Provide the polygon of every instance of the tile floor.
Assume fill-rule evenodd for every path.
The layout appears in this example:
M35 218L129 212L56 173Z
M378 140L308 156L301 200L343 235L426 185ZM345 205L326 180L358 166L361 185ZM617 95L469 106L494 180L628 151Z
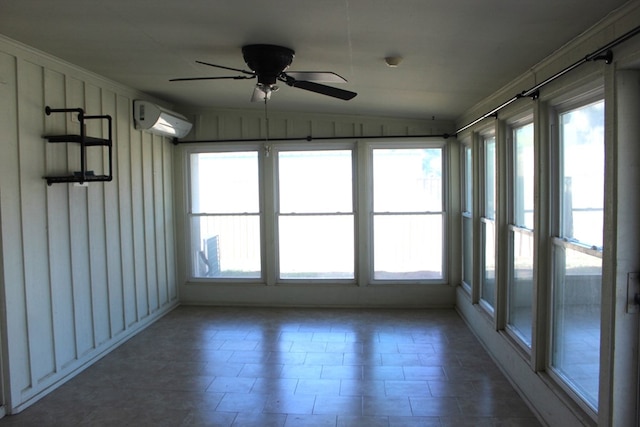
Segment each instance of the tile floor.
M0 426L275 426L293 427L314 426L427 426L432 427L541 426L530 411L472 335L454 310L301 309L179 307L40 401L18 414L0 419Z

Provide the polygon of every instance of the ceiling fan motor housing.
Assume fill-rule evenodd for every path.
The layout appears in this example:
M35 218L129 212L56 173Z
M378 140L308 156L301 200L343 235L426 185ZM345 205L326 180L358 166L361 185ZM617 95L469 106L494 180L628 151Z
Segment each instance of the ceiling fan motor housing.
M279 75L290 66L294 58L295 52L288 48L279 46L264 44L257 44L243 46L242 51L244 60L249 68L255 72L257 76L259 84L268 85L274 85Z

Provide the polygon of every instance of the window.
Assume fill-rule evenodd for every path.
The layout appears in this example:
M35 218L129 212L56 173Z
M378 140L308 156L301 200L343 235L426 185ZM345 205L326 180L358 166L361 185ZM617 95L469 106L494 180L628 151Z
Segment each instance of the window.
M534 153L533 124L529 123L521 126L516 126L511 129L511 192L513 202L510 215L511 219L509 226L509 244L510 248L508 286L508 303L507 322L511 330L529 347L531 346L533 289L533 225L534 203Z
M424 148L373 148L373 279L378 280L431 280L443 278L444 211L443 194L443 148Z
M472 150L470 145L465 144L462 148L462 162L463 166L462 171L463 174L462 181L463 186L462 191L463 196L462 201L462 266L463 272L462 276L463 282L469 290L473 285L473 211L472 205L473 201L473 181Z
M198 278L206 277L215 278L261 278L261 241L258 152L254 151L244 152L196 153L190 154L191 183L191 246L192 276Z
M483 172L484 190L483 197L484 214L481 220L481 230L483 249L482 260L482 278L480 293L481 299L489 310L493 311L495 302L496 280L496 232L495 227L496 201L496 141L495 136L488 136L483 138L482 142L484 155Z
M352 150L320 150L318 151L278 151L278 192L279 208L278 219L279 271L281 279L353 279L355 275L355 218L353 206L353 191Z
M560 112L558 116L559 130L559 162L557 183L558 193L557 227L559 234L553 241L553 276L551 362L552 371L590 406L597 411L599 368L601 288L602 278L603 211L604 201L604 102L599 100L590 104Z
M262 284L272 286L291 284L310 286L317 284L360 285L409 283L413 284L442 283L446 277L444 249L446 240L444 182L445 142L404 141L351 143L335 141L324 144L274 142L267 147L248 145L237 147L222 144L209 147L207 153L200 147L188 153L189 185L190 191L188 221L190 276L196 283L213 282L222 285Z

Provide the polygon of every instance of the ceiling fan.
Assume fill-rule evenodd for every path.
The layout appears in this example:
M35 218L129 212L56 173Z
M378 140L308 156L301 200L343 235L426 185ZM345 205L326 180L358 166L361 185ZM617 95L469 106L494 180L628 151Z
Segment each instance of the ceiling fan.
M243 74L234 76L208 77L174 78L169 81L210 80L227 79L241 80L246 79L257 79L251 102L266 101L271 98L271 93L279 89L276 83L280 81L290 86L344 100L349 100L355 97L357 93L329 86L321 83L345 83L346 79L335 73L331 72L305 71L301 72L285 72L292 63L295 53L292 49L274 45L260 44L242 46L243 59L251 71L213 64L201 61L196 61L197 63L209 66L238 72Z

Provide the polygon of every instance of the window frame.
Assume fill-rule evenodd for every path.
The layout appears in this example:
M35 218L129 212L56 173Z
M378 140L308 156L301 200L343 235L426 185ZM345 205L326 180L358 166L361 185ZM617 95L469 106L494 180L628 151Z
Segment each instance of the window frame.
M273 144L269 154L273 159L273 219L275 264L273 267L275 275L275 284L279 285L304 284L312 283L321 284L355 285L358 281L359 266L358 247L359 214L358 209L358 151L356 145L352 142L339 142L330 144L315 144L283 143ZM353 240L354 244L353 263L354 278L285 278L281 277L279 218L283 216L335 216L336 213L280 213L279 174L279 167L278 154L282 152L303 151L351 151L352 197L352 210L350 214L340 212L340 216L353 215Z
M451 167L449 163L449 140L441 137L435 138L410 137L400 139L386 138L364 139L345 138L328 141L279 141L267 142L192 144L184 146L183 168L185 193L184 204L184 234L182 240L185 244L184 259L185 286L217 285L248 286L290 286L299 287L303 283L307 286L365 287L370 286L423 286L448 284L449 275L449 207L449 175ZM351 150L352 156L354 235L354 279L309 279L279 278L278 235L278 192L276 151L343 150ZM401 148L416 149L439 149L441 156L442 211L429 213L439 215L442 220L442 277L435 279L373 280L373 222L372 218L373 186L372 153L374 148L393 149ZM232 152L238 151L258 151L260 184L261 270L261 279L235 278L195 277L192 267L193 257L191 253L192 237L191 223L193 215L192 209L192 192L193 186L190 160L192 154L203 153Z
M260 179L264 174L263 151L260 144L243 144L239 145L221 144L214 147L190 147L185 153L186 192L185 203L186 220L185 237L187 250L185 251L188 281L195 283L237 283L260 284L266 281L266 249L264 236L265 232L264 185L262 178L258 182L259 211L258 211L260 230L260 273L259 277L205 277L195 276L193 270L194 261L192 250L194 244L193 239L192 221L194 217L206 216L206 213L193 213L193 192L194 188L191 156L195 154L245 152L256 152L258 163L258 175Z
M509 196L507 200L507 256L505 296L505 331L525 353L527 357L531 357L534 338L533 322L536 308L534 302L536 289L535 285L536 269L536 239L535 220L536 216L535 187L536 174L535 169L536 144L535 123L533 111L527 110L507 120L507 170L508 176L507 183ZM514 245L516 234L532 240L532 294L531 299L532 323L528 342L511 322L511 290L513 285ZM529 125L533 127L533 169L534 195L533 205L534 212L533 229L516 223L517 166L517 151L515 134L517 130Z
M474 194L475 190L473 185L474 177L474 159L473 138L468 138L465 140L461 141L460 160L460 180L461 184L460 189L461 222L460 226L461 270L461 280L462 288L471 296L475 281L474 240ZM465 236L465 224L469 226L470 237L469 248L466 247ZM469 266L471 271L466 272L466 261L465 252L469 251L470 264ZM470 279L469 283L464 279L467 272ZM469 158L466 157L469 153Z
M444 139L427 140L423 139L397 141L399 140L391 140L366 143L367 183L366 195L367 199L366 221L367 225L368 251L367 255L368 263L368 284L373 285L423 285L448 283L448 261L449 257L447 240L448 232L448 170L448 159L449 155L447 143ZM437 279L408 279L404 280L392 279L375 279L374 250L374 210L373 159L373 152L377 149L441 149L441 173L442 211L430 211L423 213L429 215L442 215L442 257L441 264L442 277Z
M599 411L599 407L603 404L598 397L598 407L594 407L580 392L572 387L570 381L565 379L561 372L553 364L556 337L555 328L555 296L557 288L556 278L557 268L555 255L557 250L570 250L597 258L604 263L604 252L603 247L590 246L584 243L567 239L563 235L563 184L560 178L565 175L563 170L564 160L564 152L560 134L560 116L564 113L587 106L596 102L603 102L605 110L604 114L606 123L606 98L604 92L604 88L601 83L578 91L570 93L559 99L550 102L549 113L549 119L552 130L551 137L552 146L551 151L551 168L552 172L551 189L551 235L549 241L549 273L550 288L547 306L549 322L547 336L546 370L550 378L575 401L578 406L596 420ZM603 350L601 346L598 361L599 365L598 376L600 376L603 368ZM600 334L602 334L602 320L600 316ZM606 129L603 142L606 150ZM603 150L603 161L606 165L605 153ZM602 179L606 181L606 169ZM605 223L603 219L603 233Z
M479 142L480 152L482 156L479 162L481 175L479 193L480 199L478 205L480 208L479 216L480 256L478 291L478 303L487 314L493 318L496 313L496 302L498 264L498 247L499 233L497 220L496 218L500 201L498 199L498 147L499 143L495 126L479 132ZM491 254L494 260L494 275L493 304L482 297L485 289L485 275L487 258L487 228L493 227L493 253ZM488 202L487 187L487 142L493 138L494 151L493 166L493 204L494 210L492 218L487 215Z

